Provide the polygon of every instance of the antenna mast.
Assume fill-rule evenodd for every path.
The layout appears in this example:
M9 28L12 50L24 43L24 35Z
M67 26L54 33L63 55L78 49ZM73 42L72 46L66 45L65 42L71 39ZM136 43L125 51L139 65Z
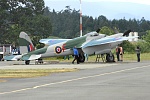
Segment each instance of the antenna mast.
M80 1L80 38L82 35L82 15L81 4L81 0Z

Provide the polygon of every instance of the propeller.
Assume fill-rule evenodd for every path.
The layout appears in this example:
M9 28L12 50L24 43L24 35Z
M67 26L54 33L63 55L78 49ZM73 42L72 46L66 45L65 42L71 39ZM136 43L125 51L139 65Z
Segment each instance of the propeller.
M130 34L131 30L126 30L128 31L124 32L123 36L129 36L129 32Z
M100 28L96 30L98 31L95 32L99 33L101 29Z

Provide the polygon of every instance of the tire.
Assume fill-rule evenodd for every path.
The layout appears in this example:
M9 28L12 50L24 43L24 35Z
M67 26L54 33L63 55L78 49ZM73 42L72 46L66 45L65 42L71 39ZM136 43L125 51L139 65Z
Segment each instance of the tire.
M30 63L30 60L26 60L25 63L27 65L31 64Z
M114 62L115 60L115 58L113 54L110 56L110 54L106 54L106 62Z
M43 60L42 59L38 59L38 63L43 64Z
M84 54L79 54L79 62L83 63L85 61L85 57Z

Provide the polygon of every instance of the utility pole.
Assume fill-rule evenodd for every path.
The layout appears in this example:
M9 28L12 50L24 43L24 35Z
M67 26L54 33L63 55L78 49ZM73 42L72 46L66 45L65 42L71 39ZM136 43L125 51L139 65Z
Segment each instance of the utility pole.
M82 11L81 4L81 0L80 1L80 38L82 35Z

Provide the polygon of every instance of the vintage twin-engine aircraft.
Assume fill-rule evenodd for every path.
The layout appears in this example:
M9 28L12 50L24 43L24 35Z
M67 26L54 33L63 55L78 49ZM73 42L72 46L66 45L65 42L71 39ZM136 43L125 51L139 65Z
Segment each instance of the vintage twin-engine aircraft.
M125 40L128 40L132 38L138 38L136 37L125 37L132 31L130 30L129 30L124 33L119 33L109 36L104 35L106 34L99 34L99 29L98 31L92 32L89 33L81 37L79 37L72 39L43 39L39 41L42 43L44 43L48 45L43 48L32 51L25 54L22 54L21 59L25 61L25 64L29 64L30 62L30 60L34 60L38 59L40 62L42 58L49 57L60 56L73 55L73 47L75 47L76 46L79 52L80 56L79 55L80 61L80 62L84 62L85 60L84 53L89 55L96 54L106 54L106 61L109 62L113 62L114 60L114 56L111 52L111 50L117 46L117 45L121 43ZM21 45L29 44L25 47L28 47L31 43L32 42L27 41L25 37L27 36L22 36L20 40L22 40L21 43L24 43ZM7 60L6 57L3 59ZM28 34L23 33L26 35Z

